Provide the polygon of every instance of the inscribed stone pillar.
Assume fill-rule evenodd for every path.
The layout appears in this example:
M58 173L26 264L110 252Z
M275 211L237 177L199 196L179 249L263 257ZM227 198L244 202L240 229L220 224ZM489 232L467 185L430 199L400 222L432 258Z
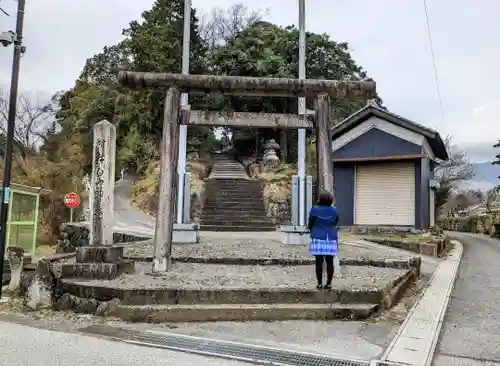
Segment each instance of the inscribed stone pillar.
M318 193L325 191L329 192L335 197L334 192L333 171L332 148L331 121L331 115L330 98L328 94L322 93L317 96L316 103L316 131L317 167Z
M153 272L167 272L171 263L171 256L174 218L178 178L177 169L178 160L177 162L179 148L178 144L179 126L179 103L180 93L178 89L172 87L168 89L165 104L161 150L161 170L159 186L158 206L157 210L154 243L154 249Z
M91 184L90 211L90 246L102 246L113 245L114 198L115 165L116 145L116 130L114 125L104 120L94 125L93 134L93 162Z

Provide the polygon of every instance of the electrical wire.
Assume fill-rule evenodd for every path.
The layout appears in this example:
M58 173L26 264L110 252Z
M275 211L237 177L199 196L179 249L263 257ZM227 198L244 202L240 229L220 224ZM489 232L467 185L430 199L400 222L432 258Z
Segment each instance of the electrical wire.
M428 34L430 49L433 65L437 94L439 102L441 118L444 123L444 119L445 121L444 115L444 111L441 92L439 79L437 69L435 56L433 44L432 35L426 0L423 0L423 3L425 14L427 26Z
M11 17L11 15L0 6L0 12L9 17ZM0 4L1 2L1 0L0 0Z

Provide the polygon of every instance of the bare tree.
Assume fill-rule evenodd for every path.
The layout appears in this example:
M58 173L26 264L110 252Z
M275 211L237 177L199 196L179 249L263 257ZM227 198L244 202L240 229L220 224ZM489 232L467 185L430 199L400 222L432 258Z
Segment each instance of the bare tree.
M485 193L479 190L476 193L476 195L479 200L486 210L487 213L492 213L492 212L494 208L500 201L500 186L491 189L485 192Z
M47 101L40 93L35 95L27 94L20 94L17 103L14 137L15 153L15 157L19 164L22 170L25 168L25 161L29 154L37 150L44 135L44 132L53 120L54 112L51 99ZM0 89L0 134L5 138L7 134L7 125L9 109L9 98L7 93Z
M261 21L270 12L267 10L250 10L243 4L239 3L231 5L228 9L217 7L212 9L210 13L201 16L200 29L201 34L207 43L210 49L213 49L219 45L227 43L233 39L237 34L248 27Z
M16 143L28 149L36 149L42 137L42 133L53 119L54 112L53 108L52 101L44 98L39 93L35 95L27 94L21 94L18 99L17 103L16 120L15 137ZM9 109L9 102L7 93L0 89L0 133L6 134Z
M459 183L469 180L475 176L474 168L473 167L466 152L455 145L452 142L451 136L447 136L444 141L449 156L448 160L440 163L435 169L435 174L436 178L440 183L440 187L436 192L436 203L438 207L442 206L448 199L453 190L458 188Z
M475 173L472 165L466 152L452 143L451 136L447 136L444 142L450 158L438 165L435 170L436 177L440 180L441 184L455 185L461 182L468 180L474 177Z

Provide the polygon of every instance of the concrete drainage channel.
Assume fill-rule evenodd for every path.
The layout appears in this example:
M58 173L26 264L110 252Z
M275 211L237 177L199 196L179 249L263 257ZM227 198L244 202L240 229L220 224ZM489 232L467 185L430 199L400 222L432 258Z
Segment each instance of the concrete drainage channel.
M83 333L101 336L109 339L138 345L161 348L195 354L235 360L264 365L295 366L370 366L370 361L342 359L324 355L271 348L247 344L223 341L170 333L148 331L144 332L109 326L98 325L80 329Z

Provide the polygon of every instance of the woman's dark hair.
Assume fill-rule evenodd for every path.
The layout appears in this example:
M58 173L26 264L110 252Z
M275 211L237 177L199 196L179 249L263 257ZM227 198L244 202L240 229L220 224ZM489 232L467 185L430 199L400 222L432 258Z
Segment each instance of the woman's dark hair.
M333 197L331 193L324 191L325 192L321 192L318 197L318 205L323 206L331 206L333 202Z

